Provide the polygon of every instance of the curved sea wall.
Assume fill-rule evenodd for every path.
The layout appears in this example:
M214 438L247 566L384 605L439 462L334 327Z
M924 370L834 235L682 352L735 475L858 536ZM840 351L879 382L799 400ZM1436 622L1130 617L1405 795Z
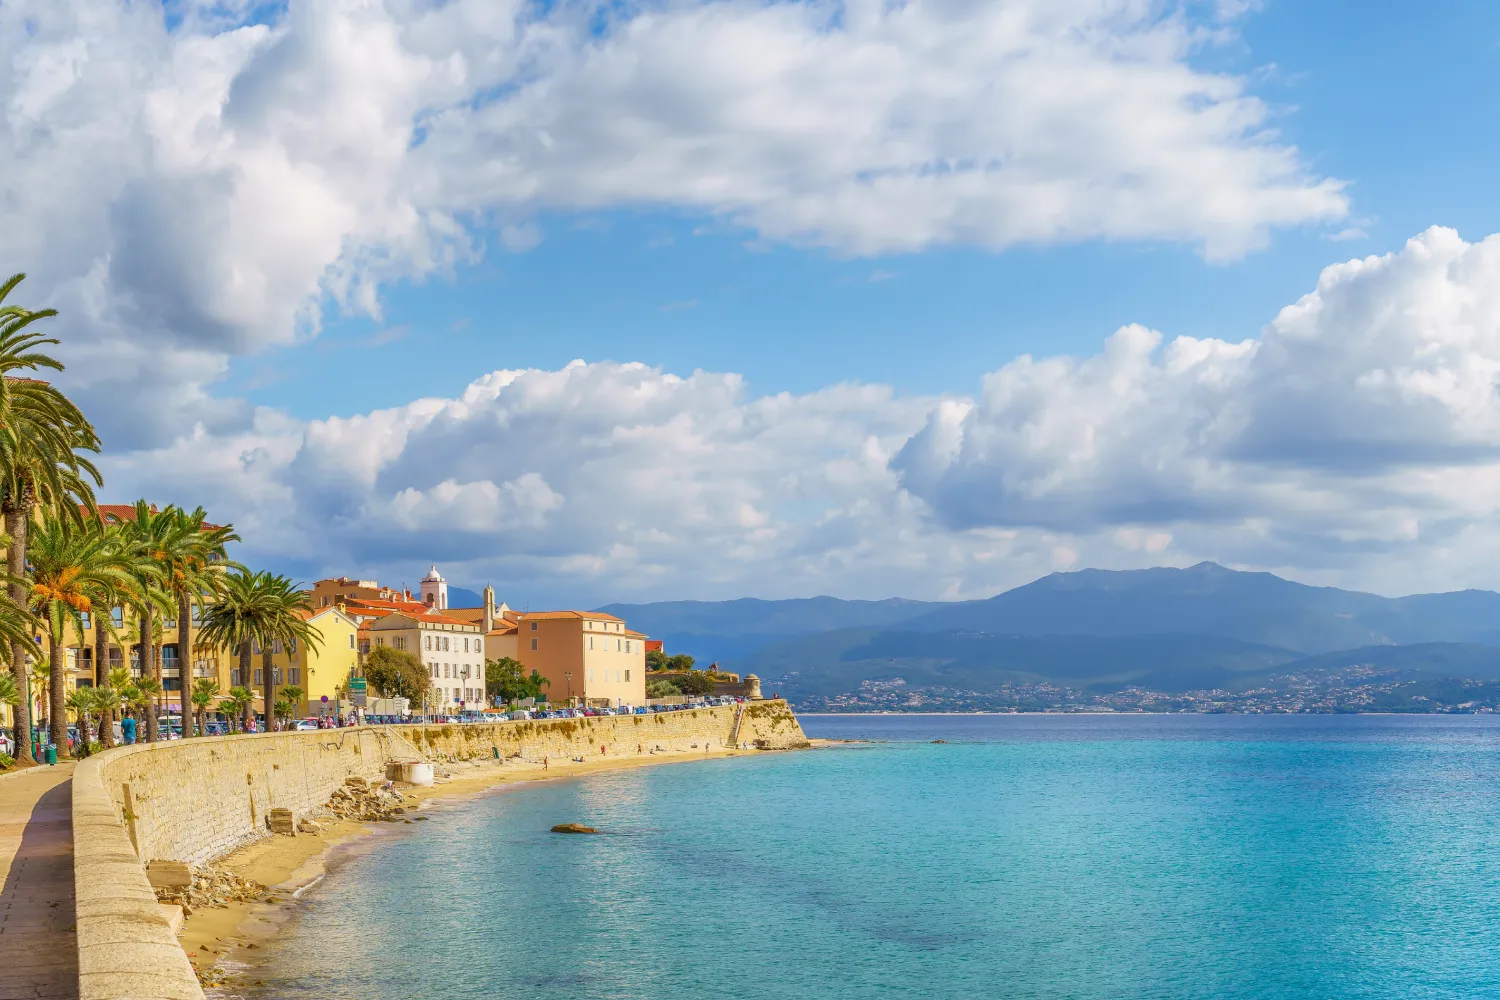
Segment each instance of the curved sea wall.
M146 877L145 865L157 859L202 863L269 834L266 817L272 809L286 808L299 815L322 807L347 776L380 777L387 761L437 759L631 756L654 749L685 750L708 743L782 749L808 745L799 723L784 701L764 701L743 705L636 716L510 722L474 725L373 727L221 737L117 748L80 762L73 776L74 859L81 1000L198 999L204 995Z

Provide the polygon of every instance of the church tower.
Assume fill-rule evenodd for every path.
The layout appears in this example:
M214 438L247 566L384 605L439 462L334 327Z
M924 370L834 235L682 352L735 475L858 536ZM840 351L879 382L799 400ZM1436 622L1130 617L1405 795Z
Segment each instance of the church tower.
M441 611L448 610L448 590L446 582L433 565L428 574L420 581L420 595L422 602L430 608Z

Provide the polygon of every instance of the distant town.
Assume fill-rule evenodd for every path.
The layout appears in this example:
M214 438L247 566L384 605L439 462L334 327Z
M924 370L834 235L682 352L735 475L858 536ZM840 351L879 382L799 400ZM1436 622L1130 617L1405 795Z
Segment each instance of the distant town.
M1388 670L1357 666L1333 671L1272 677L1267 685L1241 691L1212 689L1170 693L1130 686L1115 692L1101 692L1051 683L1004 683L987 692L938 687L911 687L900 677L863 681L855 692L795 699L797 709L806 712L1057 712L1300 714L1379 713L1492 713L1500 709L1500 682L1454 678L1403 680L1392 677ZM796 686L795 674L776 680L789 687Z

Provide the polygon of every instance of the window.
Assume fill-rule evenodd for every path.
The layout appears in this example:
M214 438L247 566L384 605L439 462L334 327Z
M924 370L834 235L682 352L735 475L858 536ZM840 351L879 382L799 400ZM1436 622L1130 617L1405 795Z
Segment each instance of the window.
M530 623L530 628L533 632L538 630L538 623L534 621Z
M628 668L624 672L624 678L627 683L631 680L631 672Z
M376 643L377 647L383 648L385 644L385 641L383 637L376 637Z
M622 648L622 644L621 640L617 639L616 642L616 651L620 651Z
M392 644L394 649L401 650L405 650L405 638L401 637L393 638Z
M625 646L625 652L630 653L632 650L631 641L626 639Z
M273 641L273 654L280 654L283 650L282 641L278 638Z
M445 663L443 665L443 676L445 679L450 678L450 668L449 664Z
M120 607L114 607L111 611L111 616L116 627L123 625L123 609Z
M273 667L273 685L282 685L282 669L279 667Z
M82 621L81 622L83 629L86 631L92 628L91 620L91 616L89 612L83 612L81 616Z
M263 670L260 668L255 668L253 672L254 680L253 682L257 687L263 683Z
M289 671L291 685L301 685L301 670L297 667L292 667Z
M593 683L594 677L594 669L589 667L588 676L588 680Z
M356 638L354 634L350 634L349 639L349 648L354 649L356 648Z
M448 637L441 637L442 649L444 651L450 651L450 643Z
M538 638L531 638L531 650L535 651L538 650Z
M594 647L593 642L593 638L591 635L588 639L588 647L591 651Z

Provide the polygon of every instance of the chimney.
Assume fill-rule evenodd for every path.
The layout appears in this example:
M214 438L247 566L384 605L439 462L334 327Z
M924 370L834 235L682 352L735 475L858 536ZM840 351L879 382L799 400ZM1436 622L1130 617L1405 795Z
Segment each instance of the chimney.
M495 616L495 595L492 586L486 585L483 591L483 618L484 634L488 635L494 628Z

